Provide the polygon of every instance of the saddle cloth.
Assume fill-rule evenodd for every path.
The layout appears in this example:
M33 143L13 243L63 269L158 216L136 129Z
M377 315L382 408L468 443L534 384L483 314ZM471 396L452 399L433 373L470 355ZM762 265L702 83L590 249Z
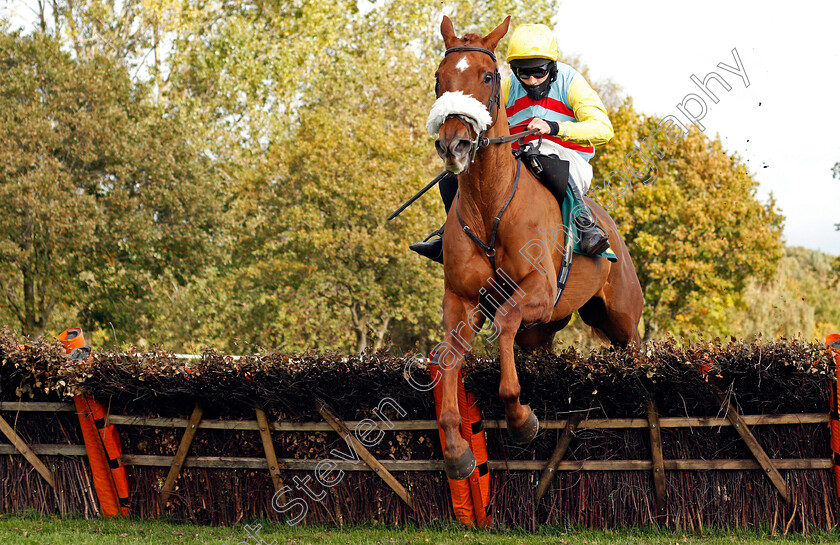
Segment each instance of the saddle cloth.
M570 187L569 172L569 162L558 157L539 154L538 149L526 147L520 150L515 150L514 155L520 156L526 166L541 183L546 186L560 205L565 234L569 232L575 241L574 253L584 255L579 246L578 228L574 220L589 209L584 206L577 206L577 200L573 191ZM618 262L617 255L609 248L597 255L608 259L613 262Z

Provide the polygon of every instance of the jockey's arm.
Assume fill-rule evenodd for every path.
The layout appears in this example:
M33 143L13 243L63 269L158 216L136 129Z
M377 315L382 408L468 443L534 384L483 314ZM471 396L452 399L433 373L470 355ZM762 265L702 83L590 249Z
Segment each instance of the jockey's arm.
M578 74L573 80L569 88L568 95L569 102L573 109L577 122L560 122L558 135L564 140L583 145L598 146L605 144L614 136L613 128L601 99L582 76Z

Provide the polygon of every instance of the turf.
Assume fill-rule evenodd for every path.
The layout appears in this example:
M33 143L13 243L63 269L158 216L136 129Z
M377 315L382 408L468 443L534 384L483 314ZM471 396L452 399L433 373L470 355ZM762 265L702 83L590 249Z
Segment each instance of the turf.
M762 532L709 531L699 535L647 528L606 531L550 527L542 527L535 533L499 530L477 531L454 525L426 528L367 526L344 528L317 526L294 526L256 522L232 527L211 527L163 521L62 519L37 515L0 515L0 543L6 545L29 544L62 545L90 544L101 545L111 544L258 545L334 545L450 544L515 545L549 544L620 545L630 544L669 545L697 544L710 545L789 543L826 543L840 544L840 532L825 532L803 536L774 537Z

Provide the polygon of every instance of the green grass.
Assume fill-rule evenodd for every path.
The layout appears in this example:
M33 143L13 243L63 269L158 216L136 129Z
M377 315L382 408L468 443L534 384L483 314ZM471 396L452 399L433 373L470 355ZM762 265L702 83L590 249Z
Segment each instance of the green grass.
M708 531L703 535L647 528L615 531L595 531L571 528L543 527L535 533L507 530L479 531L456 525L445 525L429 528L366 526L339 529L321 526L294 526L256 522L263 526L259 534L267 545L275 541L277 545L345 545L442 544L525 545L540 544L583 545L682 545L686 544L709 545L795 543L826 543L840 544L840 533L819 533L806 536L790 535L786 538L773 537L761 532ZM164 521L63 519L32 514L19 515L0 515L0 545L34 544L59 545L94 544L130 544L237 545L263 545L248 536L244 524L234 527L211 527Z

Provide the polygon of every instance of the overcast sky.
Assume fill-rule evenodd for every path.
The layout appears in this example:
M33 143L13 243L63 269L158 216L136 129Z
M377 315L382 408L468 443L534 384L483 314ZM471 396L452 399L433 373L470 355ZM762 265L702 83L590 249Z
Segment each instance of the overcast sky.
M563 0L554 28L563 54L577 55L588 65L593 81L609 78L622 86L640 112L681 116L677 106L689 92L703 97L709 109L703 122L708 136L719 134L726 149L738 154L761 184L758 195L763 202L772 191L785 218L785 243L840 254L840 234L833 225L840 222L840 181L831 177L831 167L840 160L840 106L834 102L840 91L840 2L749 2L709 0L703 2ZM714 81L708 85L720 100L716 105L689 79L694 74L702 81L712 70L722 76L732 88L727 92ZM748 88L738 76L717 67L720 62L735 67L732 49L736 48L750 83ZM527 23L524 17L515 17L514 24Z

